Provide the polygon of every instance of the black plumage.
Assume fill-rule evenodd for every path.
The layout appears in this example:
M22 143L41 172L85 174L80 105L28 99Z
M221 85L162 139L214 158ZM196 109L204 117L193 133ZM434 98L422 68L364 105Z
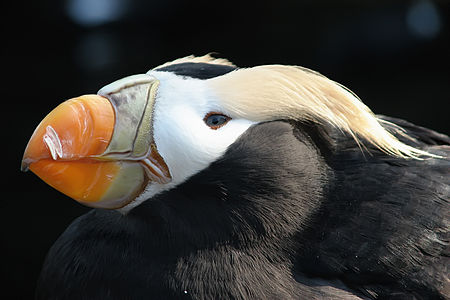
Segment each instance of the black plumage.
M39 279L37 299L323 299L328 297L332 299L449 299L449 292L449 177L450 163L448 159L430 158L419 160L395 158L370 147L363 152L352 138L333 128L320 124L285 121L272 121L253 126L231 145L223 157L175 188L158 195L123 215L116 211L94 210L74 221L50 250ZM450 155L450 137L395 119L388 119L402 126L415 141L398 135L404 142L438 155Z
M155 70L159 71L170 72L175 74L181 76L199 79L208 79L226 74L237 69L238 68L230 65L221 65L219 64L203 63L185 62L183 63L178 63L156 68Z

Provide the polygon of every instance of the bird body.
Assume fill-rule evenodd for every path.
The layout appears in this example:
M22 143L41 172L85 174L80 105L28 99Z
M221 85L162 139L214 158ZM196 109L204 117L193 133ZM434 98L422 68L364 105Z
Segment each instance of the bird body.
M226 61L188 57L156 68L152 74L160 80L155 102L153 128L154 142L172 177L171 183L151 183L133 202L117 210L94 209L73 222L50 249L40 276L36 295L38 299L450 299L449 260L450 137L401 120L382 116L373 116L362 107L362 116L381 136L353 126L353 110L360 109L359 103L348 109L348 118L339 114L329 122L307 110L303 119L274 114L274 119L267 119L267 111L242 111L244 106L231 108L229 103L219 107L212 99L232 93L228 80L223 91L217 86L221 76L235 76L236 68ZM204 130L196 119L196 111L206 121L210 112L231 115L229 119L218 118L207 123ZM327 104L323 108L329 115L337 104ZM349 130L338 125L352 117ZM338 85L341 95L352 96ZM322 91L307 88L308 92L324 93ZM345 109L339 106L338 111L345 114ZM188 104L181 103L180 94ZM386 147L385 141L395 141ZM213 126L219 119L223 124Z

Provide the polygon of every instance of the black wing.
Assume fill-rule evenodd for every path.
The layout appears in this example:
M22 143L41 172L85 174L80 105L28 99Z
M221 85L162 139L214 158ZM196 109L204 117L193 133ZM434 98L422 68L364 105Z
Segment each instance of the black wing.
M314 280L338 281L370 298L445 299L450 295L449 275L450 271L449 249L450 235L449 229L450 219L449 201L450 197L450 137L399 119L381 117L394 125L385 126L404 142L443 157L420 160L404 160L390 157L374 149L369 149L373 154L364 153L349 137L344 137L341 133L330 130L328 141L334 150L327 159L334 172L334 179L330 186L329 197L323 204L320 213L316 216L314 230L307 235L310 243L306 249L301 250L298 256L297 272ZM401 134L394 126L401 126L412 139Z

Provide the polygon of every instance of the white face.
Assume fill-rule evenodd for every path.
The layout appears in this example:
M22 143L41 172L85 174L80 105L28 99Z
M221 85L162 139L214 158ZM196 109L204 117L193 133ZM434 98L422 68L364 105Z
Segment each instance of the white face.
M220 105L220 101L215 97L214 92L208 85L208 80L202 80L179 76L169 72L150 71L146 74L154 76L160 81L156 98L153 116L153 126L154 140L158 150L168 167L172 176L172 181L167 184L160 184L152 181L137 199L121 209L127 211L159 193L172 188L183 182L193 175L206 168L224 154L228 147L255 122L240 118L235 118ZM226 124L217 129L213 129L204 122L205 116L212 112L223 114L231 118Z

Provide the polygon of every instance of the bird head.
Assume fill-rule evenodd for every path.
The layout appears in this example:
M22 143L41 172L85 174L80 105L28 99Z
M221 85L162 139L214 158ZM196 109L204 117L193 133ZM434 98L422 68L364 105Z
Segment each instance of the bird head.
M96 95L86 95L63 102L45 117L35 130L26 148L22 163L22 170L29 169L51 186L87 206L113 209L126 207L132 208L160 193L176 187L220 158L235 141L251 127L267 122L278 120L312 121L317 124L329 124L352 136L359 143L371 143L388 154L405 158L416 158L427 153L402 143L383 127L380 120L351 92L341 85L311 70L293 66L271 65L239 69L226 60L213 58L207 55L200 57L186 57L157 67L144 74L130 76L114 82L100 89Z

